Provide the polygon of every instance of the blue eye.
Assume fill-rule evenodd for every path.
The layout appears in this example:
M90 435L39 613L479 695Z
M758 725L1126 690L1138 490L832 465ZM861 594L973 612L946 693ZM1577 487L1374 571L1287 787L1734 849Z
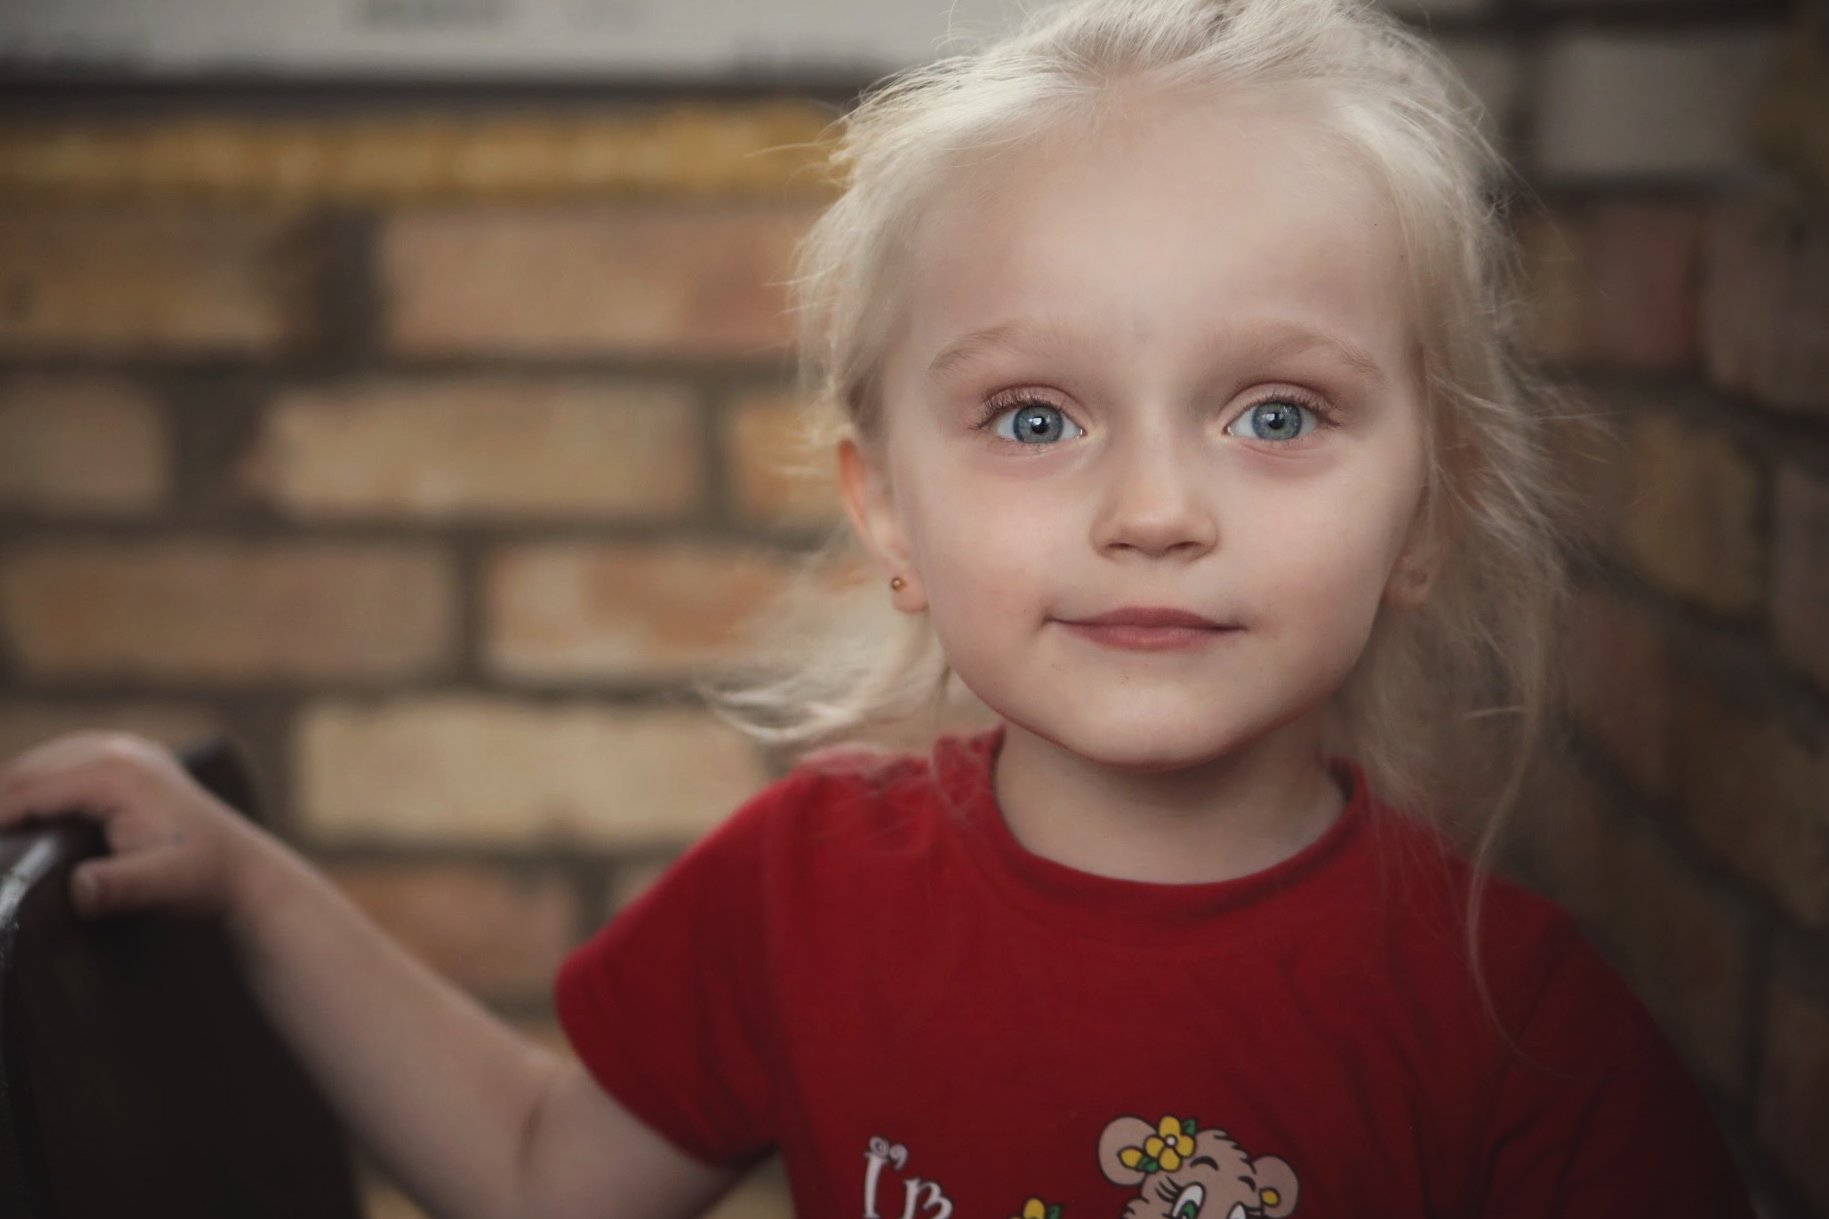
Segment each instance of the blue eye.
M1257 403L1226 428L1229 435L1242 435L1236 429L1243 425L1247 427L1252 438L1271 441L1292 440L1311 433L1318 424L1318 414L1311 408L1293 400L1273 398Z
M1030 402L998 412L989 420L994 434L1005 439L1033 445L1049 445L1067 437L1071 427L1073 436L1084 436L1084 430L1074 423L1058 408L1041 402Z

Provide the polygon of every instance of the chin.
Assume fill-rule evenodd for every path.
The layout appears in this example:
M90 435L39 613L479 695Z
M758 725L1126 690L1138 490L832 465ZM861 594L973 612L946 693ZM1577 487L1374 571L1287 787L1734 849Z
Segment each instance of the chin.
M1240 701L1220 702L1209 698L1194 700L1153 699L1089 701L1064 713L1060 706L993 708L1011 725L1095 765L1119 772L1154 774L1194 769L1274 745L1292 745L1290 737L1319 739L1321 702L1311 705L1308 700Z
M1216 725L1207 724L1204 731L1193 733L1134 718L1127 722L1098 725L1025 725L1026 730L1079 757L1106 768L1137 773L1162 773L1199 767L1236 752L1250 744L1251 736L1216 730Z

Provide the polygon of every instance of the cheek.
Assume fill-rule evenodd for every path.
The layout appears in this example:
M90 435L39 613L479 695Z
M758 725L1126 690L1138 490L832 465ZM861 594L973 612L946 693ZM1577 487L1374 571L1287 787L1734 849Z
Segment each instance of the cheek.
M1317 649L1331 652L1349 650L1364 643L1378 608L1381 586L1375 566L1363 562L1363 555L1346 548L1313 553L1299 569L1287 569L1267 602L1275 618L1265 625L1294 637L1306 639Z
M956 500L931 506L911 523L911 549L937 614L962 606L965 612L1011 612L1024 599L1031 599L1048 587L1051 572L1058 579L1071 557L1063 552L1072 542L1064 522L1050 521L1031 512L984 503Z
M1033 484L1009 478L972 477L969 470L938 462L922 467L911 461L898 498L902 522L916 567L934 591L947 586L994 599L1011 588L1033 584L1034 579L1050 571L1060 572L1065 550L1085 544L1085 527L1073 514L1071 503Z
M1380 598L1405 545L1422 496L1424 461L1421 438L1414 428L1394 429L1357 472L1357 476L1338 487L1333 494L1315 502L1326 517L1315 522L1317 528L1329 530L1335 537L1330 546L1344 595L1358 589L1359 599L1374 605Z
M1275 534L1260 541L1265 586L1284 613L1311 624L1326 624L1333 635L1359 637L1369 634L1403 541L1413 503L1393 497L1387 491L1382 497L1372 491L1329 497L1306 504L1286 518Z

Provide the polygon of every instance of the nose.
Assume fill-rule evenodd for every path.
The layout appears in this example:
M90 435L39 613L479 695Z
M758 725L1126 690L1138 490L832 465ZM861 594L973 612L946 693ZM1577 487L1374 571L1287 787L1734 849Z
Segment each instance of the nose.
M1103 553L1194 558L1211 551L1220 539L1208 472L1195 460L1198 444L1169 432L1151 436L1135 435L1106 454L1108 466L1094 528L1093 544Z

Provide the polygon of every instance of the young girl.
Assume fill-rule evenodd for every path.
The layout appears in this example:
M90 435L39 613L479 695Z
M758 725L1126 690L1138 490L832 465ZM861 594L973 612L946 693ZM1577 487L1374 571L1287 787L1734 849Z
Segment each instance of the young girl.
M385 942L294 855L210 802L149 743L89 733L16 758L0 782L0 820L81 804L107 819L115 856L78 873L83 910L183 904L224 913L264 1003L364 1142L431 1212L459 1217L694 1214L771 1147L782 1153L799 1213L809 1219L1349 1216L1745 1216L1751 1213L1709 1114L1651 1021L1560 912L1500 880L1481 880L1497 822L1540 719L1560 542L1548 453L1568 423L1512 355L1507 245L1488 192L1501 177L1468 95L1425 42L1349 0L1088 0L1043 10L1014 36L880 88L845 123L846 191L807 239L799 284L816 400L834 415L840 482L852 525L882 573L871 594L906 626L900 640L828 635L793 676L730 695L731 711L774 742L801 747L848 738L965 688L996 716L991 730L941 737L928 756L823 751L754 798L564 964L555 998L581 1067L529 1047Z

